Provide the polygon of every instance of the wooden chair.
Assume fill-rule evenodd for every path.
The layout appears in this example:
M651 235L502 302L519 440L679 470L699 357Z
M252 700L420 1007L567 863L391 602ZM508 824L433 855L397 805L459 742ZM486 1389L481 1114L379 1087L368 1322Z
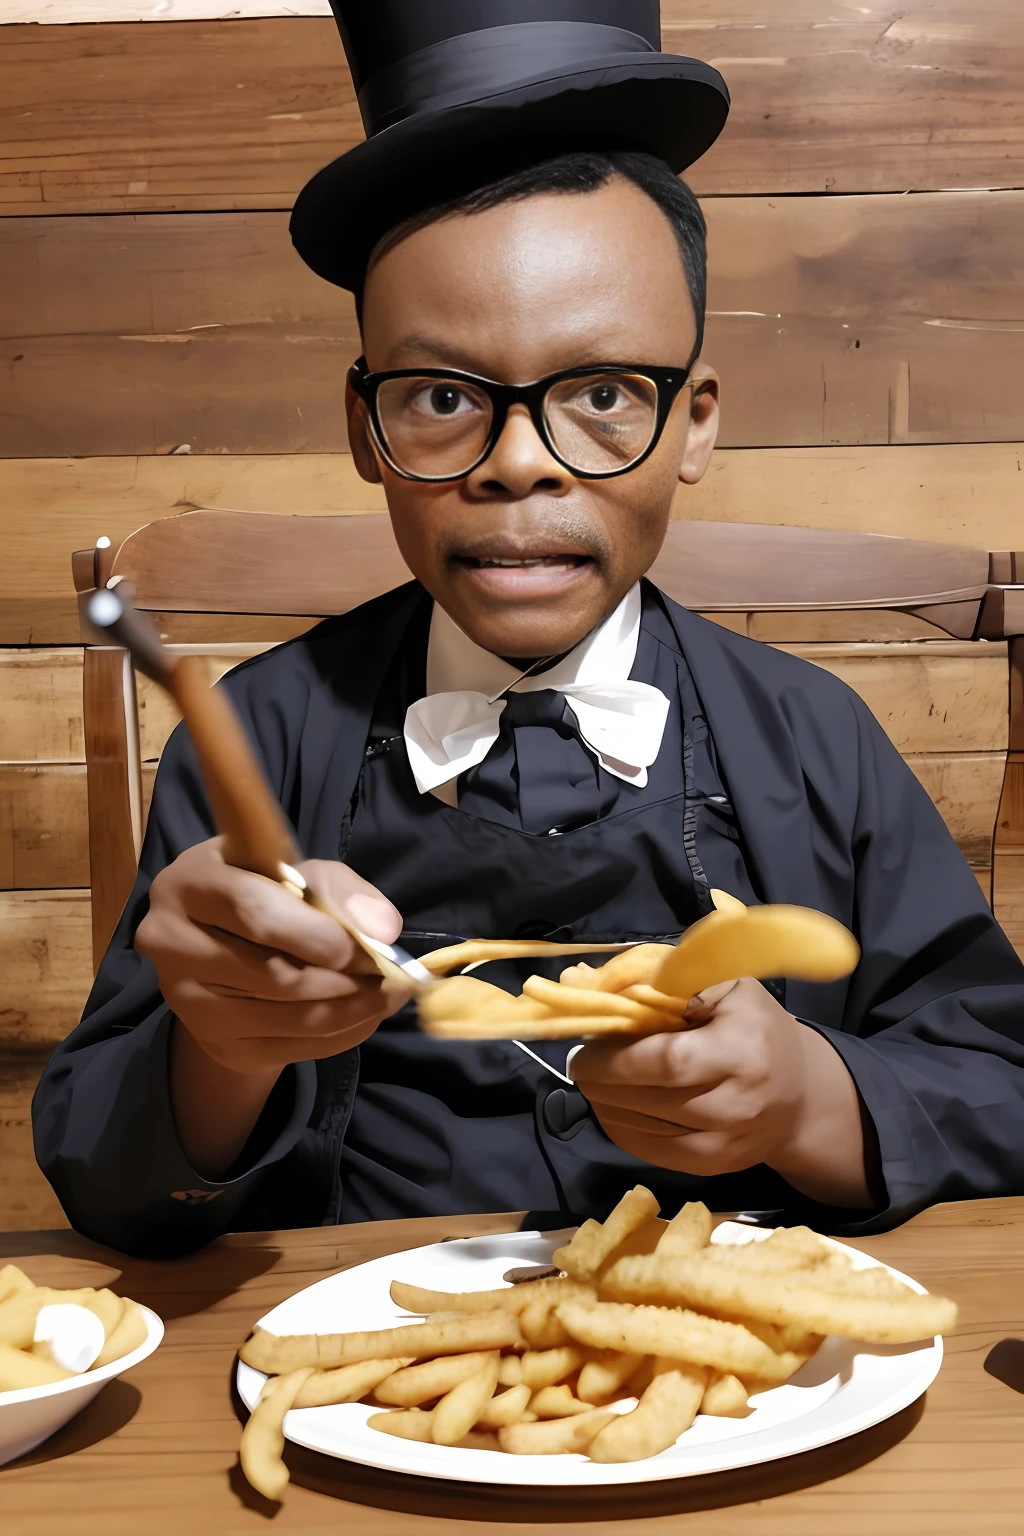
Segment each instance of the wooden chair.
M672 598L730 627L778 642L939 639L1009 641L1010 731L999 811L992 834L993 870L987 894L1024 926L1024 552L990 554L972 548L854 533L788 527L675 521L651 576ZM113 548L108 541L73 555L73 573L81 604L95 588L123 579L133 583L138 607L163 615L210 615L208 634L215 636L226 615L293 616L296 631L322 617L341 613L409 578L385 515L307 517L198 510L148 524ZM124 650L87 642L84 661L84 723L87 766L94 961L98 964L134 881L144 824L143 762L136 681ZM181 647L218 659L221 670L266 646L207 641Z

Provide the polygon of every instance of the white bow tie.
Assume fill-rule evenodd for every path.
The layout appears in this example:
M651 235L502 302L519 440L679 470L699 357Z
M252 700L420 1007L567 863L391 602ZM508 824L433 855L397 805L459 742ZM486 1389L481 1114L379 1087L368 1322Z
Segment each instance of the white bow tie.
M647 769L658 756L670 703L662 691L645 683L627 680L613 683L568 683L555 689L564 696L575 717L582 740L607 771L622 780L642 788L647 782ZM482 692L460 690L433 694L417 701L407 710L404 733L409 760L420 794L435 789L482 762L497 739L505 699L492 700ZM547 686L542 676L524 680L514 691L538 691Z

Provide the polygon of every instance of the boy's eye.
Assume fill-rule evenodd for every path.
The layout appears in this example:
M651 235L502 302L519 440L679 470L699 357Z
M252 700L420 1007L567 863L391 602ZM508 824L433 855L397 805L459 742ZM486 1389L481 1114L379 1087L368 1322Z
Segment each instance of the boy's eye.
M409 402L413 408L431 415L450 417L464 412L473 408L473 404L464 391L456 384L449 382L437 382L414 391Z
M618 387L609 383L603 383L592 388L587 392L586 403L595 412L606 412L614 408L619 402L621 393Z

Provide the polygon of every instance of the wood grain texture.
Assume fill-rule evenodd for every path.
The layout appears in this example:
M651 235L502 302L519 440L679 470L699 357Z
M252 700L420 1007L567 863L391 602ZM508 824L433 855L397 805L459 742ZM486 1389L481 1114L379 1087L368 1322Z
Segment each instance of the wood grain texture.
M0 892L0 1051L3 1055L34 1054L50 1049L70 1032L78 1021L92 983L90 905L88 890Z
M88 820L85 764L62 763L38 765L0 763L0 890L81 888L89 884ZM974 867L987 868L990 864L992 836L1002 785L1004 756L1001 752L906 753L908 763L935 802L962 852ZM153 761L142 763L143 823L148 813L156 767ZM164 724L168 733L175 723L170 711Z
M288 207L302 183L322 164L363 138L342 49L330 19L285 17L267 20L6 28L0 64L0 212L51 213ZM667 0L662 7L664 48L710 60L726 75L734 99L730 121L719 142L689 174L701 193L887 191L943 187L1018 186L1024 182L1024 125L1019 108L1024 49L1014 0L920 0L908 6L885 0L868 7L803 0L781 9L773 0Z
M0 1057L0 1229L9 1232L29 1229L66 1227L68 1223L57 1198L36 1164L32 1144L31 1101L46 1057L15 1059Z
M270 454L339 451L346 443L343 403L345 370L360 351L351 298L311 275L291 249L283 212L0 221L0 355L3 359L0 456L165 454L187 443L194 453ZM723 379L721 444L725 447L999 441L1024 439L1024 302L1016 253L1024 244L1023 192L939 193L916 197L728 198L707 201L710 263L706 357Z
M260 1316L295 1291L340 1268L450 1236L516 1230L517 1215L445 1218L229 1237L173 1265L123 1258L70 1233L12 1234L2 1240L3 1257L22 1263L35 1280L52 1284L112 1284L154 1307L169 1325L162 1347L44 1450L0 1472L5 1514L20 1536L49 1536L70 1519L81 1536L136 1536L142 1515L148 1536L188 1529L234 1533L265 1531L272 1513L275 1532L373 1536L510 1535L524 1529L569 1536L624 1536L699 1531L711 1536L889 1536L1008 1536L1019 1531L1024 1401L982 1367L994 1344L1024 1331L1024 1304L1019 1279L1024 1263L1024 1200L992 1200L936 1207L896 1231L855 1244L959 1302L961 1320L927 1400L884 1426L804 1456L714 1476L595 1490L519 1490L401 1478L289 1448L292 1483L279 1510L248 1493L236 1470L239 1424L228 1392L237 1348Z
M309 514L360 513L385 509L383 491L358 479L348 453L251 456L189 455L75 459L0 459L0 503L4 508L4 567L0 574L0 645L60 645L80 640L77 608L70 580L70 551L92 545L100 533L117 545L133 530L153 520L202 506ZM1023 450L1017 443L716 451L704 481L677 493L674 516L718 521L775 523L872 532L975 545L984 549L1010 548L1020 536ZM229 634L222 618L215 630L178 619L162 626L172 639L287 637L283 629L271 630L272 621L237 621ZM908 620L897 630L876 633L878 640L928 634ZM751 630L760 639L797 639L806 637L771 626ZM851 638L833 624L827 638ZM42 519L49 536L37 536Z
M888 645L798 645L784 647L833 671L865 698L902 752L1006 751L1007 737L1007 664L1004 644L930 641ZM5 719L5 759L14 762L85 762L81 722L81 649L0 652L0 718ZM177 717L172 705L147 679L138 678L141 755L144 762L156 760ZM241 644L213 662L216 676L261 647Z

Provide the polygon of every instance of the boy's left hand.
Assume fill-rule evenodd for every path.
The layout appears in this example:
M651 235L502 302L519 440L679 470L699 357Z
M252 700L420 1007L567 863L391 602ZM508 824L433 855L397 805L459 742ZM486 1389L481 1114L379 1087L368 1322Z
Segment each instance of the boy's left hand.
M570 1073L612 1141L652 1165L704 1176L740 1171L765 1162L801 1192L827 1204L869 1206L860 1100L843 1060L823 1036L788 1013L759 982L745 979L712 988L690 1001L686 1030L632 1040L621 1038L590 1042L574 1056Z

